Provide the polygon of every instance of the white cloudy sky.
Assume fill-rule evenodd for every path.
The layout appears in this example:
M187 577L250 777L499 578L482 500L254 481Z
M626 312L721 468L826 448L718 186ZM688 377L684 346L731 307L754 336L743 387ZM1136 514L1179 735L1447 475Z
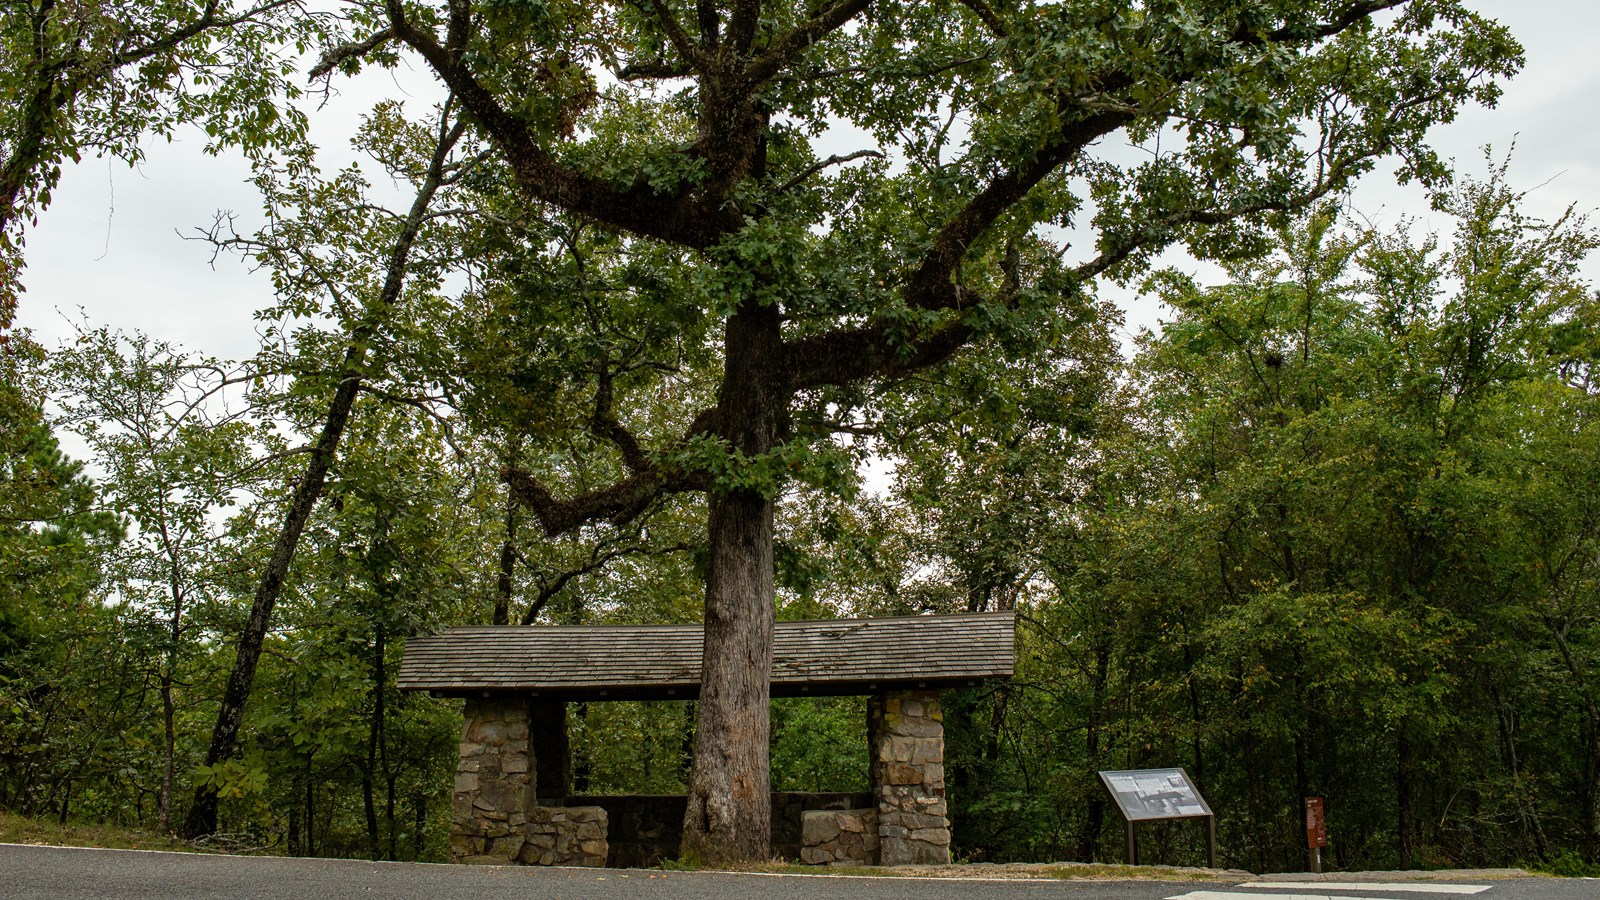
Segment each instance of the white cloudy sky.
M26 283L18 324L33 328L47 346L68 332L65 316L85 315L92 324L139 330L224 358L245 358L257 348L252 313L270 300L268 280L229 259L211 267L208 247L179 237L211 222L218 209L249 215L259 206L242 159L207 157L193 140L150 145L147 161L135 170L115 161L89 159L65 173L54 204L28 237ZM1600 3L1582 0L1482 0L1477 6L1509 26L1527 48L1526 70L1509 84L1498 109L1468 109L1455 123L1436 129L1433 142L1466 173L1484 172L1480 147L1491 143L1498 151L1516 142L1511 175L1516 185L1534 189L1528 199L1534 213L1552 217L1570 204L1585 212L1600 208ZM325 145L342 145L351 123L364 108L364 97L412 88L421 104L428 95L425 78L404 85L381 73L318 113L317 133ZM1373 175L1357 192L1357 206L1376 221L1392 223L1407 214L1438 229L1419 193L1398 189L1386 175ZM1154 302L1129 296L1125 301L1130 329L1157 322L1161 312ZM1600 273L1599 263L1590 267L1591 279Z

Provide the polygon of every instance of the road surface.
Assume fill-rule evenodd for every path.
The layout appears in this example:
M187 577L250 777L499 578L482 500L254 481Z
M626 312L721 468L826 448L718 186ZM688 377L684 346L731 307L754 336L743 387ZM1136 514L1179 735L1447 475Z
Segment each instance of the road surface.
M7 900L405 900L819 900L844 897L853 900L1261 900L1598 900L1600 880L1536 878L1465 881L1453 884L1332 881L1174 882L1081 882L803 876L516 867L482 867L41 847L0 844L0 898Z

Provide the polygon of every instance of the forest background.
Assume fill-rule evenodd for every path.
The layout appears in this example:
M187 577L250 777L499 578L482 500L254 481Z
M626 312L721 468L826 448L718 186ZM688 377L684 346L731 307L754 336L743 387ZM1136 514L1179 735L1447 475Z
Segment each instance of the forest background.
M1259 871L1299 866L1301 798L1327 796L1335 865L1350 868L1595 861L1600 849L1600 650L1597 611L1596 295L1584 272L1597 237L1579 214L1529 213L1514 163L1492 154L1474 179L1431 179L1428 224L1366 220L1340 187L1215 252L1204 281L1146 259L1111 274L1116 285L1168 310L1165 326L1124 347L1121 309L1082 285L993 324L974 352L797 410L802 426L828 435L819 451L787 456L773 550L779 618L1017 609L1019 672L1013 683L948 697L949 775L958 856L976 860L1117 858L1119 825L1092 773L1096 769L1185 764L1218 810L1224 860ZM173 73L148 65L105 106L82 105L93 139L54 152L136 154L134 137L204 124L250 165L263 212L200 220L192 266L238 258L273 291L254 309L260 346L229 361L84 316L56 343L8 331L0 435L6 482L0 509L0 805L27 814L176 828L197 788L218 798L222 828L286 853L441 859L460 712L449 702L395 692L393 674L406 637L454 624L699 621L708 561L703 498L654 495L624 516L544 536L539 505L511 497L502 472L529 469L546 483L596 487L636 466L612 422L649 435L673 430L717 389L717 317L665 311L660 295L707 290L702 273L573 216L516 212L506 175L438 91L366 112L350 153L313 148L289 110L316 111L318 97L282 100L332 42L314 17L218 49L286 67L182 54L173 71L236 93L140 107ZM684 793L695 712L681 704L612 704L574 711L579 791ZM866 786L865 716L859 701L777 701L771 719L773 789L846 790ZM208 765L213 729L284 515L306 491L308 457L329 460L262 649L234 754ZM576 71L551 62L534 75L558 102L527 111L557 133L574 129L593 101ZM336 456L314 451L352 358L363 373ZM1156 857L1198 862L1199 835L1176 827L1149 833ZM833 179L839 196L881 161L863 156L801 173ZM612 154L663 123L638 114L613 123ZM993 283L1006 285L1019 245L995 248ZM29 282L30 248L15 243L7 277ZM32 213L49 203L47 179L30 184ZM46 301L37 288L21 299L33 322ZM1514 68L1503 45L1483 65Z

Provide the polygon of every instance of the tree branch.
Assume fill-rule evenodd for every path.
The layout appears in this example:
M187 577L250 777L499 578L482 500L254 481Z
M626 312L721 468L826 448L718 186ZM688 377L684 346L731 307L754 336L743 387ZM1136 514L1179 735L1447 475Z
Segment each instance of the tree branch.
M331 75L333 70L346 62L363 57L382 44L395 38L395 34L392 28L385 28L362 40L344 43L327 49L308 73L308 80L313 81Z
M990 6L983 0L959 0L961 4L973 11L994 36L1002 38L1007 36L1008 31L1004 23Z
M638 473L651 468L652 464L635 437L616 417L614 409L612 379L608 362L602 362L602 370L596 392L595 409L590 422L591 432L610 441L622 452L625 463L631 471Z
M648 0L649 7L662 27L669 41L686 62L696 69L702 68L706 57L663 0Z
M787 345L785 350L791 385L796 391L828 386L843 386L867 379L898 377L928 368L947 360L976 336L976 330L959 318L933 328L912 339L896 338L903 328L883 321L805 338Z
M1093 113L1071 123L1032 159L994 178L942 227L905 288L905 299L908 306L925 309L952 309L964 306L961 291L950 279L971 244L1040 182L1093 141L1132 122L1136 116L1129 112L1118 110Z
M807 179L828 167L868 157L880 159L886 158L884 154L875 150L862 150L846 155L833 155L808 167L787 181L777 189L776 193L783 193L799 185Z
M522 626L531 626L550 599L566 587L571 581L600 569L613 560L632 555L642 555L655 556L687 551L693 549L692 545L681 543L655 548L636 545L603 551L597 547L589 560L577 568L563 571L548 581L542 579L538 592L521 621Z
M620 188L562 164L545 151L538 137L500 102L434 34L410 21L400 0L387 0L391 31L428 63L505 157L521 192L534 199L628 232L702 250L743 224L735 208L693 202L686 185L671 193L657 192L643 176L631 186Z
M637 472L611 485L564 500L558 499L527 471L506 467L501 474L513 497L531 510L547 536L554 537L573 531L588 523L603 519L619 524L635 519L661 494L688 489L682 481L669 481L661 471L653 467Z
M746 73L752 84L761 84L771 79L795 58L823 37L840 28L870 5L872 0L838 0L808 21L773 42L766 52L752 62Z
M672 79L692 76L694 70L684 62L669 62L664 59L632 63L614 73L619 80L630 81L645 79Z

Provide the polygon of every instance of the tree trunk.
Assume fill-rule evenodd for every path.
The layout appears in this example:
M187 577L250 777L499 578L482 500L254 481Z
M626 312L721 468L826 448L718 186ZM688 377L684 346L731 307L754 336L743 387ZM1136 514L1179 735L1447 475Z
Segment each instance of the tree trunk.
M770 856L770 683L775 612L773 546L774 499L752 489L713 490L709 506L709 559L706 587L702 684L681 852L685 858L716 865L767 860ZM746 300L728 322L725 340L725 375L719 398L721 436L748 459L772 451L786 435L789 393L783 369L780 315L775 308Z
M518 521L518 504L515 498L507 494L504 525L505 533L500 552L496 599L492 624L498 626L508 625L510 621L509 614L514 594L514 583ZM519 463L520 442L514 440L507 449L505 468L515 468Z
M765 860L770 855L769 688L774 617L772 552L773 502L760 496L743 493L713 496L710 513L712 549L708 577L701 692L682 848L683 857L714 865Z
M1397 761L1396 770L1397 838L1398 869L1408 869L1412 867L1413 855L1412 839L1411 766L1411 747L1402 722L1401 730L1397 737Z
M233 756L254 676L274 608L301 535L320 494L356 398L361 380L355 369L365 358L365 346L347 353L348 374L340 384L330 407L322 432L304 476L298 484L258 587L247 624L240 636L234 667L228 681L204 764L212 768ZM183 831L186 837L193 838L216 833L218 809L218 786L205 781L198 787Z
M313 765L313 752L308 750L305 761L304 788L304 817L305 837L304 844L306 856L316 856L315 826L316 822L315 807L315 785Z
M164 834L170 833L176 750L174 685L176 681L183 634L183 618L186 606L182 575L182 561L176 549L165 520L159 523L159 535L168 566L168 589L171 602L164 667L158 684L162 703L164 734L162 779L158 801L158 830ZM147 438L146 447L151 446Z
M376 628L372 664L373 690L373 709L369 724L367 755L362 775L362 785L370 858L375 861L382 858L380 847L380 831L376 806L375 787L380 743L383 739L384 717L385 644L383 627L380 623Z
M299 799L303 792L303 776L297 766L291 775L291 783L289 804L287 845L289 856L308 856L302 838L302 808ZM289 683L291 692L289 702L291 718L298 714L298 685L295 679L291 678Z
M289 804L287 828L287 851L289 856L305 856L301 835L301 809L298 800L301 785L298 774L291 779L291 800Z
M1268 871L1267 861L1267 849L1271 842L1263 823L1263 792L1255 736L1247 726L1243 736L1243 752L1247 785L1250 829L1255 857L1254 871Z
M385 760L386 808L386 816L388 828L387 860L392 861L399 861L398 848L397 799L396 789L397 775L388 769L387 759Z
M28 73L27 100L22 106L17 128L7 139L9 153L0 162L0 235L10 232L26 210L19 206L29 182L40 177L39 170L46 159L46 147L60 110L72 99L74 92L49 58L57 48L47 45L56 4L53 0L42 0L35 11L30 48L33 71ZM0 328L8 327L12 321L10 308L0 308Z
M413 837L413 861L421 861L426 847L427 815L427 793L419 791L413 796L413 804L415 816L415 831Z
M1078 857L1086 862L1096 862L1099 853L1101 833L1104 827L1106 808L1105 792L1096 775L1101 763L1101 740L1105 717L1105 697L1109 674L1109 664L1111 651L1109 638L1101 634L1095 648L1095 664L1091 679L1091 694L1085 738L1085 751L1087 766L1085 782L1089 787L1086 818L1078 842Z
M170 833L170 817L175 771L175 706L173 694L173 679L169 671L160 677L160 695L162 704L164 733L162 778L158 800L158 831L163 834Z
M516 547L515 541L517 522L515 500L508 497L505 520L505 536L499 556L499 571L497 581L497 592L492 624L498 626L508 625L510 620L509 614L514 591L514 571Z

